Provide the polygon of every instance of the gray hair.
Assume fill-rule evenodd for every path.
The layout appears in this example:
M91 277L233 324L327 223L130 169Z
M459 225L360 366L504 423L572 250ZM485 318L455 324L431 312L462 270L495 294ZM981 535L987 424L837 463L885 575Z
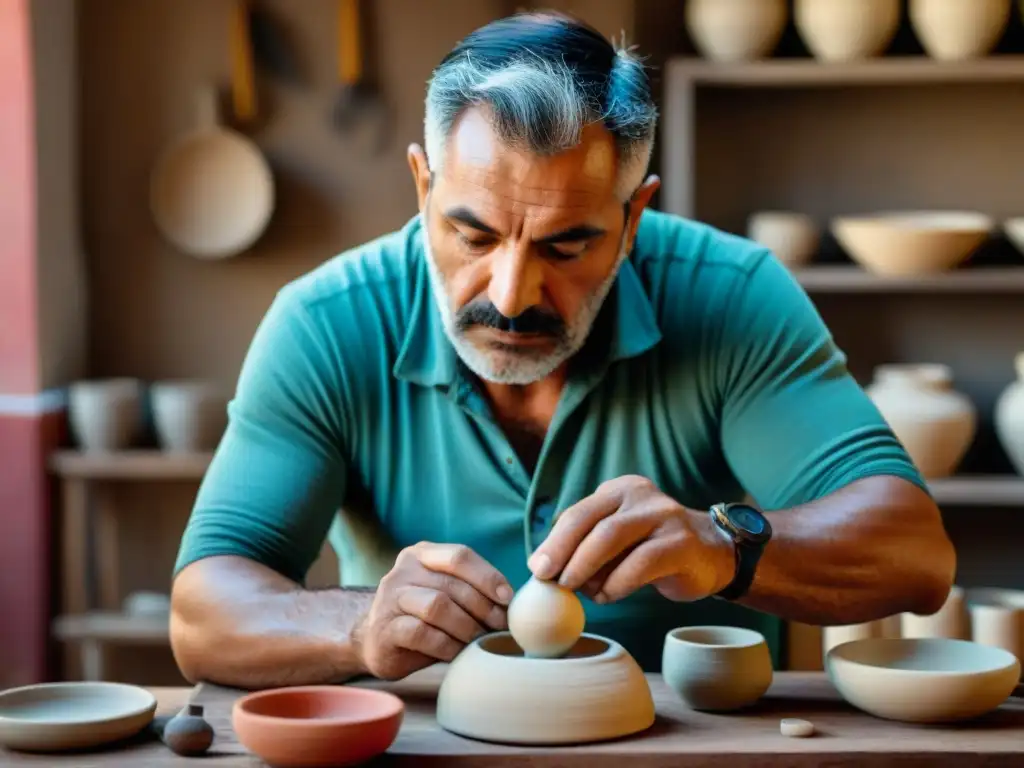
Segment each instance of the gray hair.
M428 87L425 120L425 140L428 163L432 174L441 169L449 136L462 111L476 105L489 105L497 134L511 146L525 147L540 155L554 155L579 144L585 126L602 121L615 138L619 162L616 192L622 201L628 200L642 183L650 161L658 115L650 91L644 65L629 48L619 47L589 32L582 39L577 28L553 42L545 37L534 50L525 39L512 55L506 50L492 50L504 44L481 40L471 46L464 43L459 55L450 55L435 71ZM560 46L576 49L582 45L607 46L607 51L599 49L594 56L607 55L609 65L604 73L595 73L590 65L585 72L568 61L570 55L557 55ZM536 36L536 22L522 34ZM563 24L579 24L562 20Z

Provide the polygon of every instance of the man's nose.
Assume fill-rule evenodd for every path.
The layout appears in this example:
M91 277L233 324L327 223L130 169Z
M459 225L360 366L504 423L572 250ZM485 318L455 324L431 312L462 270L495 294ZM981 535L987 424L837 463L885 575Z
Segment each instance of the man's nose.
M488 291L488 297L494 306L506 317L514 318L530 307L541 304L543 273L541 265L531 256L527 247L519 247L511 243L495 253Z

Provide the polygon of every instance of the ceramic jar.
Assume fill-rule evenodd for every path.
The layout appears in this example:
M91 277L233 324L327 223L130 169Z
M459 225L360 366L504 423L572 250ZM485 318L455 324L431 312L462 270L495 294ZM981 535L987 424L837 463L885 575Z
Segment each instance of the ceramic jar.
M132 378L115 378L109 379L82 381L71 384L68 391L68 415L71 432L82 451L112 452L132 448L141 434L143 385L140 380Z
M952 372L948 366L937 364L890 364L876 367L873 380L866 391L923 476L930 479L946 477L955 472L974 438L977 427L977 414L975 406L966 396L954 390Z
M967 601L970 615L971 639L976 643L1002 648L1014 654L1020 659L1024 659L1024 591L998 588L975 588L967 590Z
M971 635L969 618L963 589L957 586L953 586L942 608L934 615L919 615L905 612L901 617L901 636L907 638L943 638L969 640Z
M933 58L943 60L964 60L982 57L990 53L997 44L1008 26L1011 12L1011 0L910 0L909 7L910 20L917 36L927 54Z
M779 211L763 211L753 214L749 219L747 237L772 251L783 264L791 268L802 266L811 261L818 249L820 236L819 231L812 218L802 213Z
M696 47L703 56L716 62L737 62L761 59L770 55L775 49L784 31L788 18L787 0L688 0L685 13L686 27Z
M1017 377L1001 394L997 400L994 412L995 429L999 440L1008 457L1018 473L1024 476L1024 352L1017 354L1015 361L1015 366Z
M151 389L151 401L154 424L159 444L164 450L172 452L200 452L213 451L227 426L227 396L215 385L200 381L156 382Z
M887 49L898 29L900 21L900 0L796 0L794 13L797 30L810 51L817 59L827 61L852 61L878 56Z

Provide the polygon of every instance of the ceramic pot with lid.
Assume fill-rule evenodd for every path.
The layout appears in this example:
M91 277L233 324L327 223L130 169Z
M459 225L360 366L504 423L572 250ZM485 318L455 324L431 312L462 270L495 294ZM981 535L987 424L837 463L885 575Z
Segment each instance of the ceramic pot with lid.
M867 392L921 473L927 478L939 478L949 476L955 472L975 436L977 425L977 413L974 404L964 395L954 390L952 369L942 364L889 364L877 367Z

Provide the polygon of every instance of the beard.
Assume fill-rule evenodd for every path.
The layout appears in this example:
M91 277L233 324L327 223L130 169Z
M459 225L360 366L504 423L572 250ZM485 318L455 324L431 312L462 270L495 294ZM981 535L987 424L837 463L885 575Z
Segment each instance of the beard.
M506 318L487 299L476 299L455 311L452 307L445 279L435 262L426 227L422 230L423 244L433 296L440 313L446 335L464 364L481 379L498 384L523 386L537 382L549 376L582 348L628 254L625 236L613 268L605 279L586 297L578 314L567 322L552 314L536 308L530 308L516 318ZM494 343L476 344L465 334L474 327L489 327L508 332L535 333L551 339L554 348L544 349L524 348Z

